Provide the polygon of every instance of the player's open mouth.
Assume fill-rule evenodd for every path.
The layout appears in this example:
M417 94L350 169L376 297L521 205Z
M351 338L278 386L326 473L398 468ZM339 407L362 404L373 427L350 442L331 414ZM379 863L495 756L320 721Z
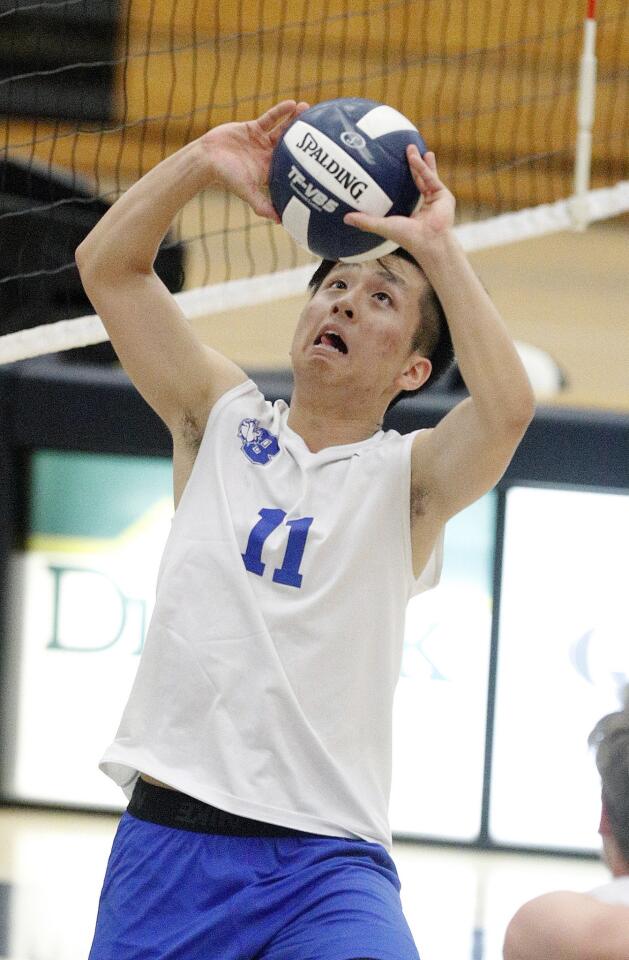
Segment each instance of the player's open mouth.
M314 342L315 347L321 345L335 350L343 354L347 354L348 349L343 339L337 332L330 329L325 329L317 336Z

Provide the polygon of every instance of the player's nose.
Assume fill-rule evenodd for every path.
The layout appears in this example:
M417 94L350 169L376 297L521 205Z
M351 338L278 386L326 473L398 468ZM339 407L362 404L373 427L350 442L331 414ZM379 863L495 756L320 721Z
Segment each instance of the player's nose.
M341 301L337 301L333 306L332 311L333 315L341 314L351 320L354 316L354 311L351 303L352 302L345 298Z

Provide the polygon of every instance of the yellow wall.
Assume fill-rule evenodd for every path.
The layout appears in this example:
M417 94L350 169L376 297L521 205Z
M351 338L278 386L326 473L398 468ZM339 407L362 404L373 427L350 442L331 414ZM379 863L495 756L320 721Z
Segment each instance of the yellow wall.
M251 117L278 99L292 95L313 102L341 95L360 95L391 103L412 118L440 159L442 169L461 199L490 204L497 195L510 194L515 176L517 205L546 201L569 192L575 132L575 86L582 35L571 4L562 0L533 4L524 0L504 0L439 3L423 0L414 3L335 0L259 0L255 2L214 3L195 0L129 0L123 13L115 96L117 116L128 124L122 131L115 121L106 132L42 122L11 120L6 123L11 152L29 156L35 139L35 154L45 162L72 167L106 185L109 179L132 181L174 149L211 126L229 119ZM599 84L594 152L595 169L612 181L626 151L626 137L608 138L604 131L620 131L629 111L627 81L613 78ZM598 47L602 78L629 59L629 34L623 0L606 0ZM382 77L383 67L398 60L402 50L407 70ZM534 165L513 162L539 152L546 158Z

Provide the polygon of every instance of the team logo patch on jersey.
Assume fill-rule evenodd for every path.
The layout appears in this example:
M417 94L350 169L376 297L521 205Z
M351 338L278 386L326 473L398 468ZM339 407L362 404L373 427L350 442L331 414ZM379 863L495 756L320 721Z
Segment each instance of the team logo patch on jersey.
M241 442L241 448L248 460L255 464L263 465L269 462L280 450L278 439L265 428L260 426L258 419L246 418L240 422L237 435Z

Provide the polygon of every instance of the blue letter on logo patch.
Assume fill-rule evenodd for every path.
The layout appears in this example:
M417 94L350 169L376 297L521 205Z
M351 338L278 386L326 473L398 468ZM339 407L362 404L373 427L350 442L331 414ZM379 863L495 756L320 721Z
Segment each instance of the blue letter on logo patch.
M247 418L241 421L237 434L241 442L241 448L246 457L253 463L264 465L280 451L278 439L263 427L261 427L258 420Z

